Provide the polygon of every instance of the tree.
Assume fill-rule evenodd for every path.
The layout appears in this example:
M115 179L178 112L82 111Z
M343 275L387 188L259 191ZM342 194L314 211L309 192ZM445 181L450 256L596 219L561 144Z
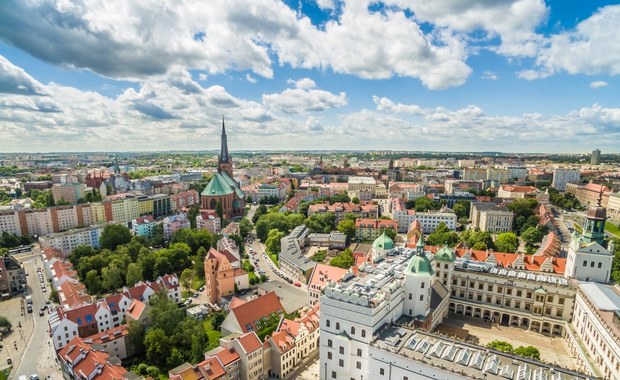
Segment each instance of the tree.
M84 284L88 290L89 293L94 294L99 294L102 289L102 282L97 270L94 269L87 272L85 277Z
M101 248L106 249L115 250L119 245L128 244L131 240L131 234L128 228L122 225L118 224L110 224L105 226L102 232L100 239L100 244Z
M490 342L485 346L488 348L494 349L499 351L511 353L513 351L513 347L510 343L503 341L498 340L494 340Z
M440 222L435 231L428 235L427 239L426 239L429 245L439 246L444 244L453 247L458 241L458 234L455 232L450 230L444 222Z
M150 328L145 335L144 344L147 358L150 363L154 363L161 367L165 366L168 357L170 353L170 344L169 339L165 332L162 328Z
M285 236L284 233L276 229L273 229L269 231L268 238L267 238L265 243L266 249L269 253L275 254L280 252L280 240Z
M180 282L183 288L188 292L191 287L191 286L193 278L193 272L191 269L187 268L186 269L185 268L181 274L180 281Z
M520 356L532 358L536 360L540 360L540 352L536 347L530 346L520 346L514 350L513 353Z
M9 331L12 329L12 325L10 321L5 317L4 316L0 316L0 329L5 331Z
M246 239L249 235L254 227L250 220L243 218L239 223L240 234L243 239Z
M346 269L350 268L354 263L355 261L350 248L347 248L341 253L332 259L329 264L332 266L334 266Z
M355 231L356 229L355 224L355 220L352 220L348 218L343 218L345 219L341 220L337 227L338 231L339 231L347 236L347 240L349 241L355 237Z
M104 289L110 291L115 290L123 286L123 270L113 263L102 269L101 280L102 278L102 284Z
M467 218L469 217L471 202L467 201L457 201L452 208L455 214L456 214L459 219L462 218Z
M216 204L216 212L221 220L224 220L224 214L223 205L221 201L222 200L218 200Z
M539 229L535 227L529 227L521 234L521 238L528 244L533 245L542 242L543 236L543 235Z
M385 228L384 231L387 236L393 241L396 241L397 233L395 229L391 228Z
M136 321L130 321L128 331L128 345L129 351L133 354L139 354L145 351L144 341L145 339L145 325Z
M473 249L478 250L483 250L490 249L494 247L493 238L489 232L468 230L461 233L460 237L460 241L464 242Z
M126 278L125 282L127 286L133 286L140 281L143 280L142 270L141 266L137 263L130 263L127 268Z
M221 325L225 319L227 314L223 311L218 312L214 313L212 321L212 326L214 330L220 330Z
M355 204L360 204L360 199L357 197L353 197L355 198L352 198L351 202Z
M509 232L506 233L502 233L498 235L495 241L495 245L496 249L500 252L515 253L519 245L519 242L516 234Z

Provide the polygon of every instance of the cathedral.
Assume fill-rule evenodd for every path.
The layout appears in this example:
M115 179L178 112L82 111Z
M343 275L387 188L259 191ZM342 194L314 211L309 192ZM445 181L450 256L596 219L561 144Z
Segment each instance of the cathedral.
M203 209L211 209L215 210L218 202L221 202L223 209L223 217L226 219L243 216L245 203L244 193L240 188L238 184L233 178L233 164L228 149L224 120L222 118L221 146L217 171L201 194L201 204Z

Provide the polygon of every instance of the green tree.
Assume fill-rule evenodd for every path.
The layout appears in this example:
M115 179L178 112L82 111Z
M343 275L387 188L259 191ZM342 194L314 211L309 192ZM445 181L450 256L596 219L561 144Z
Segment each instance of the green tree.
M103 288L108 291L112 291L122 287L123 285L123 270L113 263L102 269L102 273L101 276Z
M170 354L170 340L164 330L156 327L157 328L150 328L146 333L144 343L147 358L150 363L153 363L163 368L166 364L166 360Z
M137 263L130 263L127 268L126 278L125 282L127 286L133 286L138 282L143 280L142 270L141 266Z
M254 227L251 221L245 218L243 218L239 223L240 234L243 239L246 239L249 235Z
M444 222L440 222L435 231L428 235L426 240L429 245L433 245L438 246L443 245L447 245L451 247L455 246L458 241L459 237L457 233L450 230Z
M502 233L498 235L496 239L494 244L497 250L500 252L515 253L519 245L518 237L514 233L508 232L506 233Z
M488 232L468 230L461 233L460 237L460 241L464 242L473 249L477 250L481 250L492 249L494 246L492 235Z
M216 212L221 220L224 220L224 211L222 202L219 199L216 204Z
M540 352L536 347L530 346L520 346L515 349L514 349L513 353L520 356L532 358L536 360L540 360Z
M119 245L128 244L131 240L131 234L128 228L122 225L118 224L109 224L104 227L100 239L100 244L101 248L113 250L117 248Z
M96 270L91 270L86 273L84 284L88 290L89 293L94 294L99 294L102 289L102 283L101 278Z
M190 290L193 278L193 272L190 268L185 268L181 274L180 279L181 286L187 291L189 291Z
M521 234L521 238L527 243L533 245L539 243L541 243L543 239L543 235L539 229L535 227L529 227Z
M225 319L226 318L226 314L224 311L220 311L213 314L213 318L211 323L214 330L220 330L221 325Z
M487 348L489 348L504 352L508 352L509 353L513 352L513 347L510 343L503 341L497 340L493 340L486 345Z
M452 209L459 219L462 218L467 218L469 217L471 202L467 201L457 201L454 205Z
M351 202L355 204L360 204L360 199L356 197L355 197L353 198L352 198Z
M10 321L5 317L4 316L0 316L0 330L9 331L12 329L12 325Z
M269 253L276 254L280 252L280 240L285 236L284 233L276 229L273 229L269 231L268 238L267 238L265 243L266 249Z
M342 252L332 259L329 264L332 266L334 266L346 269L350 268L354 263L355 261L350 248L347 248Z
M355 231L356 229L355 224L355 220L352 220L348 218L344 218L344 219L340 221L337 228L338 230L339 231L347 236L347 240L350 241L355 237Z
M145 325L141 323L134 321L129 321L128 336L128 350L133 354L139 354L144 352L145 350L144 342L145 338Z

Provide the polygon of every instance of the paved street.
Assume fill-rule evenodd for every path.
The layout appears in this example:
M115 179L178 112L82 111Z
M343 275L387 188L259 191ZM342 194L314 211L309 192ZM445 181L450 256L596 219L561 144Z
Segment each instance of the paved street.
M28 276L28 293L32 294L33 304L33 313L26 313L21 304L21 297L13 298L0 304L4 314L5 304L9 306L7 310L17 319L12 319L15 331L4 344L3 355L5 349L12 359L14 366L11 375L14 379L21 375L30 375L36 373L42 378L49 376L54 379L61 379L60 367L55 361L55 355L48 332L47 311L43 316L39 316L39 311L49 297L49 287L38 250L33 254L28 254L16 256L23 264ZM42 292L37 272L37 266L42 269L47 290L46 294ZM6 357L2 357L2 364L6 365ZM17 328L18 322L22 323L22 329ZM17 341L17 351L14 345L11 341Z

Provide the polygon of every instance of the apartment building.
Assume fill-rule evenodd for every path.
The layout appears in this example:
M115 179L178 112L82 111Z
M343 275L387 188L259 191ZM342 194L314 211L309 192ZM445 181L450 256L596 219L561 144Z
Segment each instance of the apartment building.
M514 215L507 207L494 204L495 203L476 202L472 202L470 210L470 219L473 228L478 228L482 231L494 233L512 232L512 226Z
M422 228L422 231L427 234L434 232L440 223L445 223L450 230L454 230L456 229L458 217L451 209L443 208L436 212L417 212L414 210L407 210L402 200L398 198L393 198L391 201L391 216L397 223L399 233L406 233L408 228L414 220L418 220Z
M132 226L132 232L134 236L141 236L149 239L153 238L157 224L151 215L143 217L138 217L132 220L131 224Z
M398 228L398 222L394 220L380 219L356 219L356 238L360 240L373 240L380 236L385 229L391 229L397 232Z
M86 191L86 185L82 183L55 183L51 188L52 195L55 203L58 203L62 201L72 204L77 203L79 199L84 199Z
M163 223L163 233L165 239L169 239L177 230L185 228L188 229L190 228L190 223L186 215L181 213L181 214L172 215L164 218Z
M221 220L215 210L201 210L200 214L196 216L196 229L205 229L210 232L215 234L219 234L221 230Z
M200 197L199 193L195 190L190 190L188 191L180 192L176 194L170 196L171 207L171 211L174 212L182 210L183 208L187 208L191 206L200 204Z
M87 245L95 248L99 248L99 242L104 225L95 225L87 227L75 229L57 233L53 233L46 236L39 237L39 243L42 249L51 248L59 250L64 256L68 256L78 245Z
M375 198L377 185L377 181L372 177L349 177L348 182L348 193L351 198L357 198L361 201L366 202L371 200Z
M0 259L0 298L7 298L26 291L27 281L26 272L18 260L11 256L2 256Z
M336 218L336 224L343 220L346 214L350 214L354 215L358 218L373 218L375 219L379 217L379 206L371 204L358 204L337 202L333 204L325 203L313 204L308 207L308 216L310 216L328 213L333 213Z
M591 183L583 185L572 183L566 183L566 193L573 194L580 203L585 206L594 206L598 204L600 199L601 206L606 207L608 206L609 196L611 192L609 188L603 185Z
M559 191L565 191L567 183L579 183L580 179L580 170L576 169L553 169L553 178L551 186Z

